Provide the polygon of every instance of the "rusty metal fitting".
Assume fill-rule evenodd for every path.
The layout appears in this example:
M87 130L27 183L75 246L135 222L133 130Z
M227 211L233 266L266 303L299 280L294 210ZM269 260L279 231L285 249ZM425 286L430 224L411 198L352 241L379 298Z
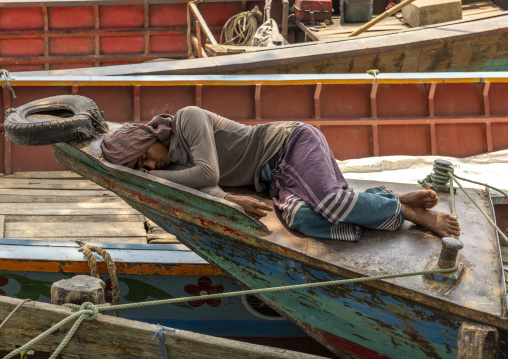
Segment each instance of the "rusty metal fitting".
M458 251L463 248L463 243L459 240L455 238L451 237L443 237L442 240L442 247L438 263L438 268L451 268L455 266L457 261Z

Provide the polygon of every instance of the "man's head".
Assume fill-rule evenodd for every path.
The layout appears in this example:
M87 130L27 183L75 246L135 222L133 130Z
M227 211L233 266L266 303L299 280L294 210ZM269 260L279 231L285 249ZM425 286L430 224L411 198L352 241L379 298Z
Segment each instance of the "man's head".
M157 141L151 145L145 153L138 158L134 167L135 169L139 169L144 168L148 170L156 170L169 166L171 162L168 156L168 149L165 144L160 141Z
M143 164L140 168L145 167L143 158L148 159L151 165L152 161L155 167L150 169L160 168L156 166L164 165L163 167L169 165L168 148L162 143L170 138L171 128L171 115L158 115L151 120L148 124L125 124L115 131L105 136L101 144L101 148L105 159L109 162L122 165L133 168L138 168L138 164ZM165 155L161 156L163 151L165 151Z

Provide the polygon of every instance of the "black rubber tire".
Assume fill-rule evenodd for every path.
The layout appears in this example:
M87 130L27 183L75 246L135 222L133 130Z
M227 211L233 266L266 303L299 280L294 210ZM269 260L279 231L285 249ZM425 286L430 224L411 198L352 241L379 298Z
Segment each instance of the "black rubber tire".
M7 110L4 124L7 136L13 142L20 145L34 146L45 145L62 142L80 141L90 139L100 133L106 133L108 128L102 113L93 100L83 96L73 95L62 95L42 99L31 102L17 108Z

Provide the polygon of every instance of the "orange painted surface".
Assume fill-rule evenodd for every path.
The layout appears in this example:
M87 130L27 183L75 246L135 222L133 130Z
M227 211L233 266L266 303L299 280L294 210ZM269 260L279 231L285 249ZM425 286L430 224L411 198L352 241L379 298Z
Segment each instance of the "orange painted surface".
M128 263L115 263L117 274L150 275L187 275L191 276L196 275L222 275L221 271L207 264L196 264L164 265L150 264ZM88 274L90 270L87 262L69 262L37 261L0 260L0 270L7 270L13 272L17 271L40 272L46 272L83 273ZM106 263L100 261L97 265L98 272L108 274Z

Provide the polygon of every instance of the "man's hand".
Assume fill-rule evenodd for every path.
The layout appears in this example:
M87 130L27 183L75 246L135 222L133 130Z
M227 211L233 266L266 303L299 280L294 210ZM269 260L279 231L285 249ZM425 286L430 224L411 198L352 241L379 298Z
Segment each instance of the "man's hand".
M227 200L235 203L243 207L245 211L248 215L252 216L258 219L266 216L267 215L265 211L272 211L273 208L258 200L252 197L246 196L228 194L225 198Z

